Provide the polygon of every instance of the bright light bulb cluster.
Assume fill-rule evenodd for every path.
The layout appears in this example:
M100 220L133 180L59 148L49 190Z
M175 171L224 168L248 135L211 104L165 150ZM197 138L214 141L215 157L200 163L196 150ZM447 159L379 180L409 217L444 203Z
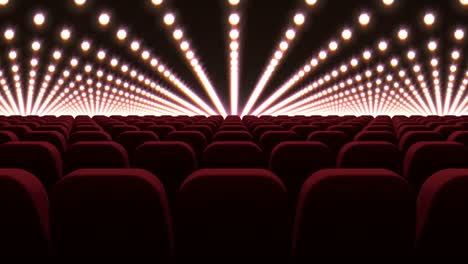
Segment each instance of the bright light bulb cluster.
M217 94L216 90L209 79L206 73L200 64L201 64L195 53L195 51L190 48L190 44L184 35L179 38L174 38L180 50L188 63L192 68L192 70L195 74L218 111L222 115L226 117L227 113ZM174 37L174 33L172 29L176 23L176 18L174 14L170 13L166 13L163 18L163 21L169 31L172 32L172 37ZM229 23L232 25L237 25L240 21L240 16L237 14L231 14L229 17ZM177 27L176 31L177 30L183 31L182 27Z
M302 28L306 20L306 16L302 13L298 12L293 17L291 25L287 28L283 38L280 41L269 62L267 67L263 72L247 102L247 103L242 112L242 115L246 115L250 112L265 88L271 78L277 67L281 62L296 37L296 35ZM316 1L305 1L310 6L314 6L316 3Z
M329 53L336 53L339 49L339 43L335 40L331 40L328 44L326 48L321 49L316 56L313 57L287 81L284 83L256 109L251 113L254 115L258 115L263 112L268 108L278 99L285 93L293 87L300 81L308 75L313 72L313 70L320 66L321 62L325 62L329 56ZM341 31L341 36L345 41L349 41L352 36L352 29L346 28ZM363 13L359 16L359 20L361 20L361 16L368 16L370 22L370 17L367 13ZM249 111L244 110L242 115L246 115ZM249 106L250 106L248 101L246 108L250 110ZM255 89L254 91L252 95L255 95ZM272 76L268 76L269 78Z
M230 63L229 67L230 77L230 110L232 115L238 115L239 87L239 71L240 49L240 45L241 41L240 36L240 18L238 6L240 1L238 0L228 0L228 4L230 5L230 14L228 18L229 26L229 40L228 44L229 46L229 59Z
M97 21L97 26L112 34L118 45L135 58L130 63L122 53L113 53L113 47L101 46L102 41L86 38L74 43L81 34L79 26L73 25L50 28L53 14L44 10L34 10L28 20L34 30L42 33L46 30L55 34L56 42L39 36L23 41L24 36L18 29L20 25L2 27L4 47L3 61L0 66L0 115L91 114L137 114L200 115L227 114L196 53L188 37L188 31L179 24L176 12L171 13L164 0L148 0L149 4L163 11L162 24L213 103L215 111L176 75L171 66L164 64L149 43L145 43L144 38L136 36L128 25L118 24L117 16L108 12L93 13L93 20ZM255 109L256 102L266 87L277 68L283 61L306 24L308 15L305 8L317 5L317 0L304 0L301 10L294 14L272 53L267 65L251 93L242 114L264 115L357 114L383 114L466 115L468 111L468 72L465 66L465 28L463 23L450 25L448 42L440 36L429 36L422 41L414 42L422 34L428 34L439 25L447 25L438 21L443 17L434 9L429 9L418 18L419 25L423 30L401 26L390 35L380 36L372 47L367 47L329 68L328 61L354 38L355 30L380 23L370 10L359 12L354 24L343 25L336 36L323 43L312 56ZM239 68L241 57L241 25L244 20L240 0L226 0L229 10L226 20L227 24L230 89L230 114L239 114ZM381 0L382 8L397 7L398 2L394 0ZM281 97L305 80L311 81L280 101ZM90 2L84 0L68 0L76 8L82 8ZM152 75L157 75L173 88L166 88ZM10 5L12 1L0 0L0 8ZM459 0L460 7L465 8L468 2ZM24 50L17 46L19 42L26 43Z

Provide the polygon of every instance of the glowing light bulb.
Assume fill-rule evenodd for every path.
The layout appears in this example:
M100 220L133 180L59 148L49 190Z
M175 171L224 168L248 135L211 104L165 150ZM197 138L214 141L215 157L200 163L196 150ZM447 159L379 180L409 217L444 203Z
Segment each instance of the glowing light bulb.
M138 51L140 48L140 43L138 41L134 41L132 42L130 47L132 51Z
M462 40L464 37L464 30L462 29L456 29L454 33L454 38L457 40Z
M101 26L107 26L110 22L110 15L107 13L103 13L99 15L98 21Z
M33 51L37 51L40 50L41 46L40 42L38 41L34 41L31 45L31 47Z
M81 48L83 51L87 51L89 50L91 45L89 41L83 41L81 44Z
M407 39L409 34L407 30L405 29L400 29L398 33L398 38L401 40L405 40Z
M229 4L233 6L235 6L239 4L240 2L240 0L229 0Z
M239 31L236 29L232 29L229 34L229 35L232 41L233 40L237 40L239 37Z
M424 20L423 18L425 24L428 26L432 26L435 22L435 15L432 13L427 13L426 15L425 13Z
M70 39L71 35L71 31L68 29L63 29L60 34L61 39L65 41Z
M86 4L86 0L74 0L75 5L80 6L84 6L82 5Z
M127 38L127 31L124 29L119 29L116 34L116 35L119 40L123 40Z
M9 1L10 0L0 0L0 6L3 7L7 5L8 5Z
M152 0L152 4L155 6L158 6L162 4L163 2L163 0Z
M282 41L280 44L280 46L279 46L282 51L283 51L287 50L289 45L288 44L286 41Z
M437 48L437 43L434 41L430 41L428 44L428 49L431 51L435 51Z
M359 20L358 18L360 24L363 26L367 26L370 22L370 15L367 13L362 13L361 15L360 13Z
M179 29L176 29L173 34L174 39L179 40L183 37L183 31Z
M394 4L394 0L382 0L383 4L386 6L390 6Z
M171 13L167 14L166 14L163 19L164 23L169 26L173 25L175 21L175 16Z
M310 6L313 6L317 4L317 0L305 0L306 4Z
M234 13L230 15L229 18L229 23L232 25L238 25L240 21L240 16L236 13Z
M13 39L15 36L15 31L12 29L6 29L4 33L4 38L9 41Z
M286 32L286 38L290 40L294 39L296 32L292 29L288 29Z
M304 24L305 20L305 16L302 14L296 14L294 17L294 23L299 26Z
M352 31L349 29L345 29L343 30L341 35L344 40L348 40L351 39L352 35Z
M387 50L388 46L387 42L385 41L380 41L378 45L378 47L380 51L384 51Z
M37 26L42 26L45 22L45 15L42 13L38 13L34 15L33 20L34 24Z
M329 44L329 49L332 51L336 51L338 48L338 43L335 41L331 41Z

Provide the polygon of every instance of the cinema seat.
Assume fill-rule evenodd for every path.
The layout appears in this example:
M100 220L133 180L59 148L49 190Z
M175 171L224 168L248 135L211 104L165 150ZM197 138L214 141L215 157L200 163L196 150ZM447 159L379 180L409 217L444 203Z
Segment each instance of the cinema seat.
M66 176L55 186L51 196L51 206L52 236L56 251L59 256L76 257L85 255L90 256L112 257L123 256L144 256L147 260L156 261L168 260L172 256L173 244L172 229L166 194L163 186L157 177L146 171L137 169L81 169Z
M298 136L300 140L306 140L307 138L312 132L320 130L320 128L316 126L310 125L297 125L293 127L290 130L296 133Z
M0 144L1 144L13 141L17 141L19 140L18 138L13 132L9 131L1 131L1 128L0 131Z
M269 131L264 133L263 134L259 140L259 144L258 144L263 151L265 155L266 158L269 158L272 150L279 144L282 142L289 141L298 141L299 137L295 132L291 131Z
M283 142L276 146L272 152L269 162L269 169L277 175L283 181L287 188L291 203L296 203L296 199L302 185L311 174L322 169L335 167L334 163L335 159L330 149L322 143L309 141L297 141L295 142Z
M284 257L288 255L288 242L289 238L287 210L287 194L286 189L278 177L269 171L257 169L204 169L194 173L185 180L181 187L177 197L176 220L176 245L178 255L183 258L190 257L228 257L232 256L255 257Z
M413 145L418 142L429 141L444 141L444 136L441 134L437 132L429 131L410 131L406 133L400 138L399 144L399 148L402 152L406 153L407 150Z
M397 147L391 143L382 141L366 142L355 141L348 143L341 148L337 158L337 168L378 168L387 169L397 173L401 172L402 157Z
M0 144L0 168L16 168L25 170L37 177L48 190L62 177L62 160L59 151L54 146L49 143L43 142L22 142L18 141L16 142L9 142L4 144Z
M468 146L468 131L457 131L455 132L454 132L449 136L448 141L458 142L463 144L466 146Z
M397 143L397 140L395 136L392 132L384 131L362 131L355 136L354 140L357 141L383 141L395 144Z
M102 131L78 131L71 134L69 140L68 139L69 144L72 144L83 141L112 141L112 139L110 135L106 132Z
M255 143L242 141L231 142L227 141L223 141L219 142L213 142L204 150L202 157L202 167L205 168L265 168L266 166L265 157L263 152Z
M26 171L18 169L0 169L0 208L2 215L0 218L0 255L4 257L8 256L13 257L43 257L50 256L51 250L49 228L49 206L47 193L42 184L37 177Z
M207 140L205 136L201 132L197 131L174 131L169 134L166 139L168 141L179 141L184 142L191 146L193 150L196 154L198 159L201 155L201 154L207 145Z
M177 130L173 127L168 125L153 125L155 126L150 126L144 129L146 131L151 131L157 134L158 136L161 140L165 140L168 134Z
M212 140L213 142L220 141L254 141L253 137L249 132L245 131L230 131L224 130L218 132L214 135Z
M22 141L38 141L47 142L55 146L60 153L63 154L67 148L67 144L65 136L59 132L55 131L33 131L26 133L23 137Z
M348 256L363 256L409 255L412 246L414 225L414 207L412 199L411 189L405 179L393 172L382 169L326 169L313 174L304 184L300 193L298 201L293 236L293 256L302 261L311 262L319 256L326 256L332 258Z
M69 146L68 150L64 153L64 175L78 169L91 168L128 168L129 164L128 155L125 149L119 144L115 142L99 141L94 142L88 141L82 141Z
M193 172L197 169L198 165L195 153L189 145L183 142L160 141L162 142L148 142L141 145L137 148L132 158L132 167L144 169L150 171L160 179L164 185L171 201L173 201L176 192L184 180Z
M129 155L133 155L133 153L136 149L136 148L144 143L152 141L159 141L159 138L154 132L150 131L128 131L120 134L115 141L122 145L126 150Z
M419 189L426 180L433 174L443 169L460 168L468 168L468 150L463 144L454 142L420 142L413 145L408 151L404 160L404 172L403 174L416 189Z
M468 246L468 228L466 223L468 222L468 196L466 195L468 191L468 167L464 169L448 169L439 171L430 177L422 186L418 196L417 205L416 246L419 254L426 255L456 256L467 255L466 249Z
M318 141L328 146L332 152L336 155L343 145L344 145L351 140L349 138L344 132L340 131L317 131L310 134L307 139L309 141Z
M23 136L23 135L27 133L32 131L32 129L27 126L23 125L9 125L1 128L2 131L8 131L13 132L20 140Z

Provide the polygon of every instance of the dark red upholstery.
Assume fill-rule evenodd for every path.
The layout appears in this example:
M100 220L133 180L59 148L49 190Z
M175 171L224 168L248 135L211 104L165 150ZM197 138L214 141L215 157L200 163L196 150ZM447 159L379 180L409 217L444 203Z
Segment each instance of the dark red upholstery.
M37 177L42 183L48 189L57 181L62 177L62 160L59 151L54 146L49 143L43 142L10 142L0 145L0 168L16 168L25 170Z
M227 131L223 130L218 132L214 135L212 140L213 142L218 141L254 141L253 137L249 132L245 131Z
M445 137L441 134L437 132L429 131L410 131L406 133L400 138L399 145L399 149L404 152L405 152L413 145L418 142L427 141L443 141Z
M468 228L466 223L468 222L468 167L464 169L449 169L440 171L431 176L422 186L417 201L416 247L425 255L467 256L466 248L468 247Z
M13 133L15 132L7 131L1 131L0 129L0 144L1 144L13 141L17 141L19 140L18 137Z
M172 254L173 240L171 222L165 190L160 181L153 175L147 171L135 169L84 169L73 172L62 179L54 188L51 198L52 210L51 214L53 241L58 255L67 256L141 256L154 261L167 260Z
M404 171L403 175L418 189L430 176L440 170L454 168L468 168L468 150L463 144L454 142L420 142L413 145L407 152L404 162Z
M205 168L264 168L266 167L264 154L260 148L256 144L252 142L241 141L235 142L223 141L221 142L214 142L207 147L203 153L202 158L202 166Z
M332 151L332 152L336 154L341 148L345 144L350 141L348 137L344 132L340 131L317 131L310 134L307 139L309 141L318 141L328 146Z
M144 130L149 131L151 131L157 134L160 139L163 140L166 138L168 134L177 130L173 127L168 125L153 125L155 126L150 126L144 129Z
M128 131L120 134L115 141L121 144L127 151L131 156L136 149L136 148L144 143L152 141L159 141L159 138L154 132L150 131Z
M165 186L171 200L182 183L191 173L197 169L197 161L195 153L189 145L183 142L178 142L163 141L159 142L147 142L137 148L132 158L132 167L144 169L150 171L160 179Z
M208 141L210 141L214 134L211 128L207 125L187 125L181 130L184 131L197 131L202 133Z
M400 174L401 170L402 157L397 147L392 143L381 141L368 142L366 141L362 142L356 141L358 142L351 142L346 144L340 151L337 158L337 168L381 168L390 170Z
M167 136L166 140L171 141L181 141L186 143L190 145L195 152L198 158L201 154L207 145L207 140L205 136L201 132L197 131L174 131L176 132L172 132Z
M396 255L407 254L412 246L414 219L414 208L410 188L405 179L393 172L382 169L327 169L315 173L304 183L298 200L293 239L293 255L302 261L313 261L306 256L322 255L335 256L359 255L363 256L378 255Z
M77 169L90 168L128 168L129 164L128 155L125 149L119 144L115 142L96 141L96 142L84 141L70 145L64 156L64 173L69 173Z
M262 149L264 153L267 158L269 157L271 152L276 146L282 142L289 141L298 141L299 139L298 135L295 132L291 131L270 131L263 133L264 134L260 137L259 144L260 148Z
M49 239L49 209L47 193L39 180L33 175L23 170L17 169L0 169L0 209L2 213L0 220L0 255L7 256L23 257L28 256L44 257L50 255L51 251Z
M286 256L288 252L288 236L287 200L286 189L280 180L272 172L256 169L204 169L196 172L186 179L179 191L177 200L176 229L177 252L183 257L195 256Z
M279 176L286 186L293 202L295 205L297 195L305 180L313 173L319 170L327 168L333 168L335 159L330 149L322 143L309 141L299 141L295 142L284 142L275 147L271 155L269 163L269 169Z
M391 143L396 144L397 142L396 136L391 132L387 131L362 131L355 136L354 140L357 141L383 141Z
M55 146L60 153L63 154L67 148L67 144L66 139L64 135L57 131L33 131L25 134L22 139L24 141L38 141L47 142Z
M110 141L112 140L111 136L107 133L103 131L78 131L71 134L69 140L69 144L72 144L83 141Z
M316 126L310 125L296 125L291 128L291 131L293 131L299 136L300 140L306 140L307 138L312 132L320 130L320 128Z
M464 144L466 146L468 146L468 131L456 131L458 132L454 132L449 136L448 140L450 141L457 142Z
M21 139L23 135L27 133L32 131L32 129L25 125L8 125L10 126L6 126L2 127L2 131L8 131L12 132L20 139Z

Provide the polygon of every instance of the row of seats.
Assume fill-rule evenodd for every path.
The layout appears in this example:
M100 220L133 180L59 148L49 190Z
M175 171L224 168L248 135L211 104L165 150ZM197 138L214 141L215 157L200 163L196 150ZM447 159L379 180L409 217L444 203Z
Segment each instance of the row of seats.
M107 141L114 140L122 144L130 154L136 147L144 142L164 140L171 141L184 141L190 145L199 156L209 143L220 141L252 141L258 144L267 155L282 141L305 140L322 142L331 148L334 153L338 153L342 146L351 141L384 141L396 144L402 152L406 152L411 145L419 141L441 141L446 140L467 143L468 133L468 127L462 118L438 123L433 122L425 125L408 120L399 122L397 118L392 121L381 121L377 118L371 121L370 119L326 122L313 121L310 125L298 125L293 122L282 122L280 126L260 120L240 121L236 124L231 121L214 122L209 119L187 124L182 122L166 121L159 121L166 123L133 121L129 119L125 121L103 117L85 121L80 119L68 121L51 121L41 125L31 121L20 121L8 119L14 124L4 125L0 124L0 142L4 142L18 139L25 140L46 140L54 144L62 152L67 149L67 145L82 141ZM456 125L451 125L454 121Z
M252 142L216 142L209 145L203 153L200 165L191 147L187 143L174 141L144 143L136 149L130 159L125 149L116 142L81 142L71 145L62 157L57 149L48 142L33 142L11 142L0 144L0 168L20 168L33 172L49 189L64 175L81 168L139 168L148 170L157 175L170 190L176 189L187 176L198 168L257 168L268 169L276 173L285 183L290 190L298 190L306 178L312 173L324 168L384 168L403 175L417 190L432 173L445 168L468 168L468 147L460 143L450 142L425 141L414 144L403 158L396 146L387 142L351 142L344 146L336 158L327 146L319 142L283 142L275 148L267 163L260 148Z
M60 180L49 195L35 176L25 171L16 169L0 169L0 207L3 215L0 219L0 254L77 256L82 255L128 255L151 256L159 260L167 260L175 256L272 256L285 257L289 255L302 258L315 255L439 255L450 254L465 255L468 244L467 211L468 169L450 169L437 172L423 185L415 204L409 183L402 177L385 169L333 169L321 170L308 178L301 190L294 217L289 218L287 189L274 173L259 169L204 169L195 172L184 181L178 192L178 198L171 215L164 187L157 177L146 171L137 169L84 169L73 172Z
M14 190L19 186L42 186L33 195L19 196L6 190L5 195L14 195L0 201L13 214L5 220L5 227L38 218L25 211L15 211L16 200L29 201L24 197L39 197L35 205L43 236L31 238L30 243L44 243L30 254L95 255L135 254L140 255L154 254L159 257L197 255L263 255L298 256L322 254L358 255L381 254L443 254L451 251L462 255L463 239L463 212L450 212L459 201L463 201L463 180L468 170L467 117L420 117L319 116L273 117L202 116L190 117L86 116L0 117L0 170L8 174L3 188ZM14 241L2 247L12 255L22 243L21 235L34 234L12 228L4 241ZM440 231L453 217L458 219L448 234ZM433 207L451 217L444 220L432 215ZM15 177L36 179L14 183ZM440 175L456 175L448 182ZM452 240L442 246L436 239ZM457 194L448 197L445 190L450 190ZM443 202L433 202L440 193ZM416 252L412 245L416 234ZM416 211L414 198L417 194L418 199ZM50 197L50 213L47 205ZM140 241L130 245L128 241Z

